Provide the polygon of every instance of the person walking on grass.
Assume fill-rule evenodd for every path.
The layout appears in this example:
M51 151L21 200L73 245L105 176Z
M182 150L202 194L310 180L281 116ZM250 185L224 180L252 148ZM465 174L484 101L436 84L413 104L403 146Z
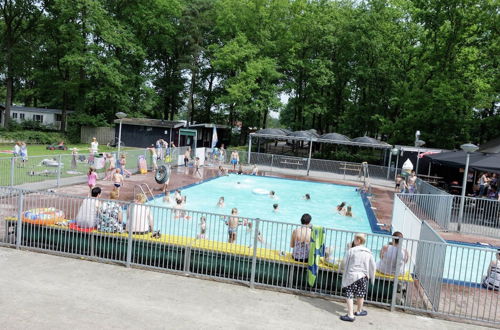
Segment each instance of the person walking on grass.
M364 299L368 290L368 281L370 280L373 285L375 278L376 264L371 251L364 246L366 239L366 235L358 232L354 237L349 249L345 255L342 280L342 291L343 295L346 299L347 307L347 314L340 317L341 321L355 322L355 316L365 316L368 314L366 310L363 310ZM354 313L353 301L356 297L357 309Z

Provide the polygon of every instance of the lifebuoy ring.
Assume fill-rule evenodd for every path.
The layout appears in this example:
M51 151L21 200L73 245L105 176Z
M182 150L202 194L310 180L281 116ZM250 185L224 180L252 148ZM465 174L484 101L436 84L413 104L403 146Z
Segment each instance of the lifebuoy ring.
M28 210L23 213L22 221L28 223L42 225L47 225L54 224L60 221L64 220L64 211L60 210L51 207L49 208L37 208Z
M256 188L251 191L255 194L262 195L268 195L269 193L269 191L265 189L261 188Z
M158 168L155 175L155 181L159 184L163 184L168 181L168 180L170 176L170 168L164 165L162 165L158 167Z

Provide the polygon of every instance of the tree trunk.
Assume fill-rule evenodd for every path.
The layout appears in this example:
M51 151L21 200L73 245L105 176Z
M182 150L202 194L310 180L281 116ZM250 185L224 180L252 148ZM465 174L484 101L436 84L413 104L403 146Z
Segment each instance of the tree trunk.
M196 73L196 69L192 69L191 72L190 94L189 98L189 102L191 107L189 116L189 120L192 124L194 122L195 116L194 94L195 85Z
M60 130L61 132L65 132L66 130L66 125L67 107L67 92L65 89L63 92L63 104L61 118L61 123Z
M3 127L6 129L10 128L9 127L10 115L12 102L13 88L13 79L9 74L7 78L6 79L6 98L4 114L3 123ZM10 71L9 68L8 71Z

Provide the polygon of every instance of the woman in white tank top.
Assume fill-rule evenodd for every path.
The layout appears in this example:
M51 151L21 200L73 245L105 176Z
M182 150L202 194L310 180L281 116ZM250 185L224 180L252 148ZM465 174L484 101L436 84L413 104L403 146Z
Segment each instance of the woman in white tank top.
M404 274L404 269L405 265L408 261L409 256L407 250L402 248L402 255L397 265L397 257L399 246L399 238L403 238L402 233L398 232L393 233L393 238L392 243L383 247L380 252L380 259L377 263L377 271L384 274L390 275L394 275L397 267L398 270L398 274Z

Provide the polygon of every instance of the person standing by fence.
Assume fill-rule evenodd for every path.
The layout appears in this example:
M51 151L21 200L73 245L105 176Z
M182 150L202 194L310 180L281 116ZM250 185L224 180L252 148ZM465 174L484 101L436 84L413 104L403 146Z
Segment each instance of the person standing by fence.
M490 264L488 268L487 276L484 279L482 285L484 288L496 291L500 291L500 249L498 249L496 253L496 260L493 260Z
M366 235L358 232L354 237L351 247L347 252L344 261L344 266L342 280L342 291L347 303L347 314L340 317L340 320L352 322L355 320L355 316L367 316L367 311L363 309L364 299L367 293L369 279L374 285L376 265L371 251L364 246L366 239ZM357 301L357 311L354 313L353 302L354 297Z

